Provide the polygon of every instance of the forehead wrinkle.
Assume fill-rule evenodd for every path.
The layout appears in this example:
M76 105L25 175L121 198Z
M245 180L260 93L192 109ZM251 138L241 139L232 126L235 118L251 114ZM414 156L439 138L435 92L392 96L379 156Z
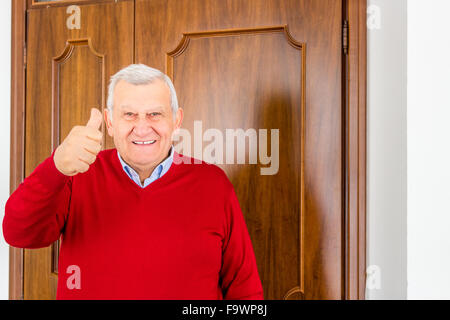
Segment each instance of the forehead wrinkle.
M144 107L144 111L143 112L163 111L165 110L165 107L163 106L151 106L147 107ZM134 107L126 105L121 105L119 108L122 110L127 109L132 111L136 111L136 109Z

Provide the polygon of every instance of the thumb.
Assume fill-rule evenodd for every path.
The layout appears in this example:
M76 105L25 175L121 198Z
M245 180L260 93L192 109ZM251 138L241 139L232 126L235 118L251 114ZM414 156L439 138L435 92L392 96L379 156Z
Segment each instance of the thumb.
M100 111L96 108L92 108L91 111L91 115L89 120L87 124L86 123L86 127L90 127L99 130L102 123L102 115Z

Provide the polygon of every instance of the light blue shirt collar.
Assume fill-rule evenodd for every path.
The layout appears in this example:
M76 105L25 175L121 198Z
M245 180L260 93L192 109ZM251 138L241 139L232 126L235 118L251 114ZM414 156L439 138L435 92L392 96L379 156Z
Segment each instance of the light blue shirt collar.
M124 170L131 179L138 185L143 188L147 187L151 183L160 178L168 171L173 162L173 156L174 148L175 147L171 146L170 153L169 157L160 163L153 171L149 178L146 178L143 185L141 184L139 176L136 171L123 161L118 151L117 152L118 158L121 163Z

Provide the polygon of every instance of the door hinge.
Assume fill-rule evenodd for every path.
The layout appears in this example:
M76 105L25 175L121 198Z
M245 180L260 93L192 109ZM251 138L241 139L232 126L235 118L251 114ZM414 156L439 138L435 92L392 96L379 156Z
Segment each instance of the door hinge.
M27 45L25 41L23 48L23 65L26 70L27 67Z
M347 20L346 19L343 23L342 33L343 49L344 55L346 55L348 54L349 46L349 25Z

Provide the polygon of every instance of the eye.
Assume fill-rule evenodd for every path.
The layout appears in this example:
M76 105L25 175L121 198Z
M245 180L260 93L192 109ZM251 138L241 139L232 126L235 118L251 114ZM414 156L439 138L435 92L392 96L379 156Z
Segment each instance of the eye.
M158 112L153 112L149 114L152 116L152 117L160 115L160 113Z
M133 115L133 113L131 112L127 112L123 114L128 117L134 116Z

